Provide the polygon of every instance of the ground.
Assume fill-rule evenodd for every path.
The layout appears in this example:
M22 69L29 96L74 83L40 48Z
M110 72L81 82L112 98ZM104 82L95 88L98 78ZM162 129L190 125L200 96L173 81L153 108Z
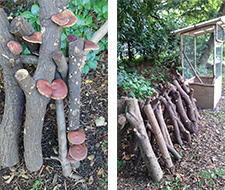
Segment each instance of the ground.
M119 163L118 174L118 190L176 190L225 190L225 143L224 145L225 137L225 125L224 127L225 119L225 81L224 79L225 73L223 73L223 88L222 97L218 104L218 108L216 111L208 110L200 110L199 112L202 118L199 123L199 129L196 133L192 135L192 139L191 143L186 143L182 146L176 145L177 151L182 155L182 159L178 161L174 161L174 168L170 169L171 170L166 169L160 157L158 157L162 168L164 172L164 177L159 183L155 183L147 176L147 170L141 160L137 165L137 155L132 154L127 151L127 148L130 144L129 139L129 135L126 135L123 141L122 147L120 151L118 165Z
M108 116L107 112L108 110L108 74L107 63L105 60L101 60L101 62L96 70L92 70L86 75L82 75L81 104L81 112L80 119L82 127L81 128L85 131L86 137L86 143L88 150L88 154L86 159L82 161L80 167L74 172L82 176L85 180L85 182L81 183L69 178L65 178L62 174L61 167L59 162L49 158L52 156L58 156L57 128L54 102L52 99L48 105L43 130L42 145L44 161L43 167L39 171L31 173L26 169L23 156L23 148L22 131L21 134L20 143L21 153L20 157L21 159L20 163L12 168L6 168L4 169L0 168L0 190L48 190L52 189L57 190L65 190L86 189L95 190L97 189L102 190L107 189L108 175L108 165L107 161L108 149L108 132L107 128ZM1 121L3 112L4 102L3 94L0 92L0 121ZM2 74L0 71L0 83L2 86ZM68 112L68 107L66 107L64 111ZM102 68L103 64L106 65L104 69ZM95 120L100 118L99 123ZM97 123L102 126L97 126L96 123Z

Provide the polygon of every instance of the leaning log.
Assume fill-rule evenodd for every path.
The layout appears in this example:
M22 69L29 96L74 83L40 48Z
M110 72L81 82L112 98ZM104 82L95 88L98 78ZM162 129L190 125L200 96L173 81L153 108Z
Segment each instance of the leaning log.
M128 121L133 129L138 140L139 146L141 153L143 159L148 170L149 175L151 176L154 181L159 181L163 178L163 173L161 168L154 153L150 143L149 140L144 124L138 105L138 103L136 99L128 99L130 100L126 100L127 110L126 117Z
M144 110L147 116L149 122L152 128L152 131L155 136L158 145L163 158L165 162L167 167L169 168L173 167L173 163L170 156L166 146L166 144L165 142L159 126L157 121L153 110L150 104L146 105L145 104Z

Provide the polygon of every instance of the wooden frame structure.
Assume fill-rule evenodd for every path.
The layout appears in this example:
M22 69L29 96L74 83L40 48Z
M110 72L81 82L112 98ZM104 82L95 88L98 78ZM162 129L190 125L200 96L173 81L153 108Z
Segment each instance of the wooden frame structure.
M222 67L222 53L224 33L222 38L219 38L218 31L222 29L222 33L225 26L225 16L220 17L203 22L184 28L172 32L180 35L181 47L181 57L182 71L182 75L185 79L185 82L189 84L194 90L194 97L196 98L198 107L201 108L215 109L219 100L220 100L222 88L222 73L221 75ZM209 33L213 34L213 65L212 70L213 76L199 76L196 71L197 67L196 58L196 50L197 52L196 43L196 37L207 34ZM188 36L193 37L194 52L193 55L193 63L192 65L185 52L183 38L184 36ZM186 60L194 74L194 77L190 78L185 78L185 74L184 59ZM220 57L219 61L218 61L216 53L219 53ZM218 52L217 47L219 47L221 52ZM220 71L218 75L218 67Z

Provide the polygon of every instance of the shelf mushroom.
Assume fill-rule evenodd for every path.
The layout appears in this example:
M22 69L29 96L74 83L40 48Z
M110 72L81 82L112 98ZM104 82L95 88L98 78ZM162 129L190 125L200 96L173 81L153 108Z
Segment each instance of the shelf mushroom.
M68 134L68 139L70 143L75 144L82 144L85 140L85 135L83 131L84 130L79 129L75 131L69 131Z
M87 155L87 148L84 143L83 144L75 145L71 146L69 149L69 153L70 155L73 159L78 161L81 160L85 159L85 158Z
M75 16L70 10L67 9L57 14L52 16L51 19L53 22L60 26L64 27L68 27L72 26L77 22L77 18Z
M98 50L99 49L99 45L89 40L85 40L87 41L84 41L84 50Z
M74 159L73 159L69 153L68 151L67 155L67 159L70 163L74 163L78 161Z
M8 47L11 52L12 53L16 55L21 53L23 49L21 44L15 41L9 41L7 44Z
M28 42L33 43L37 43L42 44L42 36L41 32L34 32L32 35L28 36L22 36L23 39Z
M36 85L39 92L41 94L47 97L51 97L51 98L56 100L63 99L67 96L68 90L67 86L63 80L59 78L58 78L54 80L53 79L52 84L49 84L48 81L41 79L37 81L37 85Z

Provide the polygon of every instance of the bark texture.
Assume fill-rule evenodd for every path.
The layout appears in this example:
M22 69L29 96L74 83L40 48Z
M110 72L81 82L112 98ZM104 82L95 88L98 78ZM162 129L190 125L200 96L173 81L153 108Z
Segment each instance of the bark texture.
M83 50L84 48L84 39L79 39L69 43L69 74L68 78L69 94L70 110L69 108L69 126L70 130L78 130L80 126L80 94L81 78L81 74L82 68L84 64L84 58L83 60L84 54Z
M150 104L146 105L145 104L144 110L147 116L149 122L152 128L152 132L154 133L156 139L159 146L159 148L162 154L162 156L165 162L167 167L169 168L173 167L173 164L171 158L167 149L165 141L162 134L159 126L155 116L152 108Z
M148 170L149 174L152 178L155 181L159 181L162 179L163 173L155 155L152 149L144 124L139 108L138 103L136 99L128 100L126 100L127 110L126 117L128 120L128 121L134 130L136 136L138 140L139 147L142 155L142 157Z
M50 99L40 94L35 86L37 81L40 79L44 79L51 83L54 78L55 74L56 67L50 55L55 51L59 51L61 44L61 36L62 28L57 25L51 21L51 15L58 14L60 10L63 10L65 6L69 3L69 0L56 0L52 1L44 0L39 0L40 12L40 16L41 30L43 42L40 48L38 64L33 79L23 70L17 73L16 76L17 79L26 96L26 117L24 133L24 146L25 152L24 152L26 167L31 171L36 171L40 169L43 163L42 154L41 143L42 131L44 119L46 108L46 106Z
M4 80L5 94L5 102L4 113L2 121L0 127L0 166L7 167L11 167L19 162L19 135L23 119L24 103L24 97L23 93L18 84L14 76L14 75L17 70L23 68L18 55L14 55L8 50L7 43L12 40L16 40L9 32L9 23L7 19L7 15L5 13L3 9L0 9L0 53L1 51L0 58L0 64L3 69Z

